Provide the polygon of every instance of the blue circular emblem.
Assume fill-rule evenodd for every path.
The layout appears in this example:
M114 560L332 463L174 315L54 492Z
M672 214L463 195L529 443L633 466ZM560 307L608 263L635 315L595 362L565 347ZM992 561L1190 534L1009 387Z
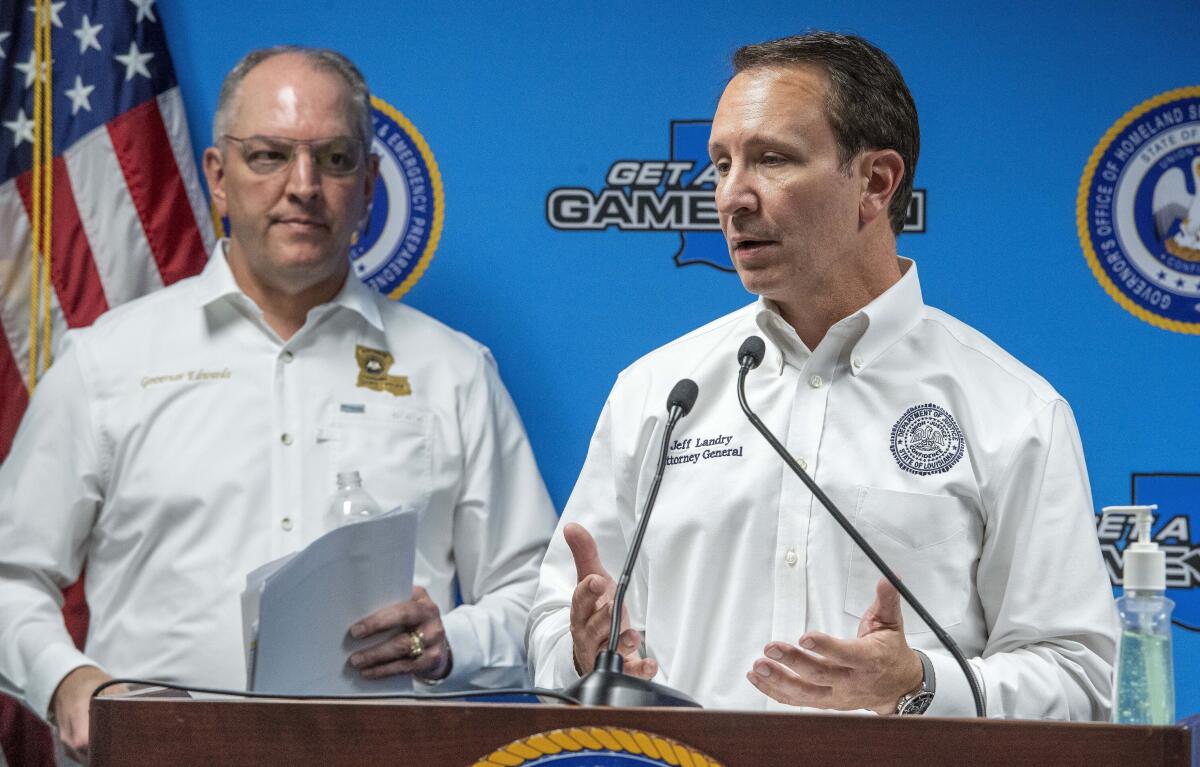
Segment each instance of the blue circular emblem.
M923 476L946 472L963 457L965 450L965 441L958 425L949 412L939 406L927 403L909 408L891 429L891 451L899 466L906 471Z
M350 250L353 273L366 284L393 299L398 299L412 287L425 271L438 245L444 221L444 201L441 177L433 155L423 137L406 117L381 99L372 96L374 136L371 151L380 157L379 176L366 229Z
M1086 164L1077 199L1077 224L1082 247L1092 271L1110 296L1131 314L1155 326L1183 333L1200 333L1200 86L1169 91L1146 101L1129 111L1106 132Z
M537 734L511 743L476 762L474 767L531 767L547 765L558 767L618 767L691 764L721 767L719 762L677 741L647 732L622 728L585 726L577 728L561 729Z

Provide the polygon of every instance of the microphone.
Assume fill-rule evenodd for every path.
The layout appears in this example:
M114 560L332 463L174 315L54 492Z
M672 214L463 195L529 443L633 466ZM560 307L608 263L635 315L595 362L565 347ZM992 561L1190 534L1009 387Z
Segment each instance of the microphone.
M624 599L663 476L671 435L678 421L690 412L698 395L698 385L686 377L675 384L667 399L668 418L664 432L655 476L616 587L608 646L597 654L593 671L563 691L585 705L629 707L640 706L652 706L701 707L698 703L686 695L661 684L623 674L623 657L617 650Z
M739 348L737 356L740 366L737 391L741 408L750 422L757 429L790 469L796 474L854 542L930 628L941 643L951 654L966 676L974 701L977 717L985 717L983 697L977 681L961 651L953 639L937 622L821 489L749 407L745 394L745 380L748 372L761 364L765 353L765 342L757 335L746 338Z

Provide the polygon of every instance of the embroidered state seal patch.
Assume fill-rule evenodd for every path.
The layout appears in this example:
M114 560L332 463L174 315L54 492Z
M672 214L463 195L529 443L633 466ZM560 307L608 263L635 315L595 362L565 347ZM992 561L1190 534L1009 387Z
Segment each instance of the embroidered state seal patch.
M896 423L891 430L891 451L899 466L906 471L923 476L946 472L961 459L965 451L965 440L957 423L951 414L944 409L931 403L910 407Z

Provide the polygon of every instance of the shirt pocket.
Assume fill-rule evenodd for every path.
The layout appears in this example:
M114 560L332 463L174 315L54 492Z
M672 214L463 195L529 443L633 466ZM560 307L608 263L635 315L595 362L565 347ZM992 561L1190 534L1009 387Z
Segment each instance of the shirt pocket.
M370 406L362 413L340 412L320 430L318 440L329 442L333 472L359 471L365 489L386 512L398 508L423 512L430 502L433 478L433 454L432 417L430 413L410 408Z
M903 492L867 487L859 487L854 522L857 529L935 619L944 627L954 626L962 621L968 603L978 551L971 534L971 509L956 497ZM847 613L860 618L875 599L877 581L883 576L863 552L854 546L850 557L844 608ZM908 604L903 604L905 634L917 634L931 631Z

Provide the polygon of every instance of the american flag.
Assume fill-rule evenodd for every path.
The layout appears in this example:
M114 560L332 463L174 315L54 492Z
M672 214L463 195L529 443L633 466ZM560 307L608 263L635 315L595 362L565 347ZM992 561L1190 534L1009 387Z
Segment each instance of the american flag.
M37 377L52 360L51 352L67 328L87 326L109 308L200 271L213 244L213 228L195 166L182 102L155 0L0 0L0 461L6 456ZM31 736L19 732L11 702L0 708L0 733L11 763L33 763L29 752L14 754ZM50 275L45 289L37 280L38 273ZM35 246L50 257L34 257Z
M52 161L50 214L52 338L58 340L66 328L88 325L109 308L201 270L213 242L212 224L193 158L182 101L154 0L19 0L0 0L0 180L0 325L7 344L0 344L0 460L6 455L27 400L30 371L32 273L35 112L34 91L39 70L35 48L35 7L45 5L49 12Z

